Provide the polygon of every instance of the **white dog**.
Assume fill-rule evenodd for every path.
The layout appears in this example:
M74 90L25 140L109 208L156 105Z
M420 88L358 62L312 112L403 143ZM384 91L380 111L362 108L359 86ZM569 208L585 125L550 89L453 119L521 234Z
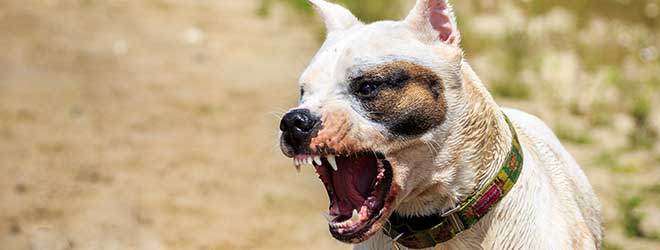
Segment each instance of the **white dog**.
M313 166L328 191L330 207L327 217L331 234L340 241L356 244L354 249L420 249L425 248L450 249L600 249L602 238L600 205L584 173L547 126L538 118L520 111L499 107L466 61L459 45L461 37L450 4L444 0L418 0L413 10L402 22L386 21L364 25L345 8L320 0L310 0L322 16L328 29L327 39L300 79L300 104L284 116L280 125L282 152L293 159L297 169L302 165Z

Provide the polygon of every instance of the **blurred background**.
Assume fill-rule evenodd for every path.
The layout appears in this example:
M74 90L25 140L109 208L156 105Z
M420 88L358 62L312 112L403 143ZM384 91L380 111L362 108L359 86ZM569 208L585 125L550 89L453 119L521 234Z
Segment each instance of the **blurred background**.
M324 189L310 168L297 175L291 162L280 154L277 141L279 117L298 100L297 78L322 42L324 31L306 0L142 0L0 0L0 250L131 249L350 249L330 237L321 214L328 206ZM548 123L583 167L604 206L605 249L660 249L660 40L660 0L456 0L455 5L466 56L499 103L535 114ZM413 0L341 0L364 21L404 17Z

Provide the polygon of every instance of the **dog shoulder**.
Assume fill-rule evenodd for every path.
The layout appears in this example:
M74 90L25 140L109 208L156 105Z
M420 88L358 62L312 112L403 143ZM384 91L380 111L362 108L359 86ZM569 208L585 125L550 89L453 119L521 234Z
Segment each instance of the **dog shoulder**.
M555 143L559 143L559 141L552 130L541 119L534 115L525 112L520 110L509 108L502 108L502 111L510 118L513 123L518 129L522 129L528 132L532 132L534 134L533 136L547 141L551 141Z
M542 168L545 168L547 172L552 172L551 177L555 183L562 183L565 185L556 185L559 189L561 194L567 196L568 199L574 201L574 205L580 210L580 213L593 241L599 246L602 241L601 206L585 174L576 161L561 143L550 127L548 127L540 118L519 110L507 108L502 108L503 112L509 117L516 128L529 140L530 144L526 147L537 152L534 153L540 156L541 162L536 163Z

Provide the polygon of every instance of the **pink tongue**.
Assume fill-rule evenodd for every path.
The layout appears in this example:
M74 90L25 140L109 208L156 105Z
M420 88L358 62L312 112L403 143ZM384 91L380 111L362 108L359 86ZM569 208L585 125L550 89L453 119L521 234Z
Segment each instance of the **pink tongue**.
M377 167L375 163L371 163L369 157L351 158L337 158L337 163L339 167L338 171L332 171L332 178L335 194L337 199L335 204L336 208L331 209L340 214L349 216L352 215L353 208L359 210L365 199L369 195L371 186L375 178L376 169Z

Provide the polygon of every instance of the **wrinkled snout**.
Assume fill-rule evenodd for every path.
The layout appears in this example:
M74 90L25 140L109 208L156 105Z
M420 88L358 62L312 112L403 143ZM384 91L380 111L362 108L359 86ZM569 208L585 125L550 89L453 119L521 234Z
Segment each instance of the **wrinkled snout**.
M290 156L304 153L309 151L308 149L312 138L317 134L320 126L320 117L313 114L307 109L296 109L287 113L282 119L280 125L280 129L282 133L281 142L282 150L285 155Z

